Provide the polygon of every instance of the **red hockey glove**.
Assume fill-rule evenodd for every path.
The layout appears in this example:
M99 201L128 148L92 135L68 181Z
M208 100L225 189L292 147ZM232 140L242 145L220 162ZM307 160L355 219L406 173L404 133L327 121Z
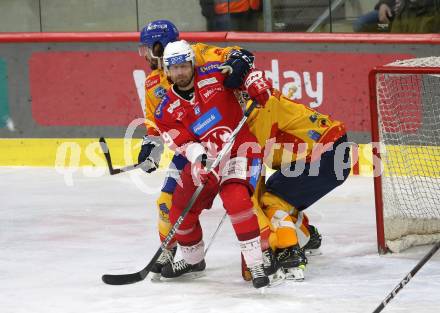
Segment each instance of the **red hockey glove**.
M193 180L195 186L200 186L201 184L206 185L214 185L218 183L219 179L218 175L214 169L209 172L208 173L205 167L206 165L206 158L207 160L206 154L204 154L201 160L191 164L191 172Z
M191 173L195 187L203 184L217 184L219 180L217 173L215 171L207 172L206 168L207 156L205 148L201 144L197 142L191 142L186 146L185 153L186 158L191 162Z
M253 70L247 76L244 84L245 88L251 99L258 101L259 106L264 107L271 94L272 85L265 77L264 72L260 70Z

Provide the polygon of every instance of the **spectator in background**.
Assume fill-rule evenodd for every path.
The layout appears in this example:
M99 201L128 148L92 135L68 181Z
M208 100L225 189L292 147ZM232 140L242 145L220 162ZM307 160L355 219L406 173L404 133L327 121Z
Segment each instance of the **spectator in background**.
M392 20L390 32L395 33L436 33L440 31L440 1L436 0L383 0L378 2L379 12L379 19L381 18L381 14L383 14L383 19L390 18Z
M353 31L356 32L365 32L372 33L382 31L388 31L389 29L388 30L389 23L384 20L380 21L379 18L379 13L378 9L375 8L375 9L357 18L353 23Z
M261 0L200 0L200 4L202 8L202 13L207 20L208 31L216 30L219 31L258 31L258 20L261 13Z
M207 22L207 31L214 31L216 30L215 23L215 8L214 10L215 4L215 0L200 0L201 12L202 14L205 18Z
M354 23L353 27L355 31L364 32L374 30L380 23L385 24L390 24L390 33L438 33L440 30L440 0L382 0L375 6L375 10L362 16Z

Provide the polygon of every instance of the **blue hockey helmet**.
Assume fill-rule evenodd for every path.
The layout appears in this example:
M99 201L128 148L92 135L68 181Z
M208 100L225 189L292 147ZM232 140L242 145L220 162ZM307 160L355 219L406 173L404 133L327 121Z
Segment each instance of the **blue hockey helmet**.
M156 43L160 43L164 49L168 43L176 41L179 39L179 32L175 25L171 22L167 20L157 20L147 24L147 25L143 27L140 33L140 46L145 46L151 50Z

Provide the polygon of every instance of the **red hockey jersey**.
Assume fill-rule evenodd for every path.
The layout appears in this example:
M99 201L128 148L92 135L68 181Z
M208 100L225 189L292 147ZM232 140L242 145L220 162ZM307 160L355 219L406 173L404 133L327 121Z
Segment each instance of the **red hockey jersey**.
M170 88L156 109L155 116L156 124L161 132L164 140L170 148L184 154L185 144L191 142L200 142L207 148L208 158L215 158L232 132L237 126L243 115L243 111L232 90L224 87L223 82L225 76L217 69L221 62L211 62L195 68L194 89L194 96L191 101L183 99ZM246 123L237 136L230 156L260 157L261 153L255 137L250 131ZM249 148L251 145L254 149Z

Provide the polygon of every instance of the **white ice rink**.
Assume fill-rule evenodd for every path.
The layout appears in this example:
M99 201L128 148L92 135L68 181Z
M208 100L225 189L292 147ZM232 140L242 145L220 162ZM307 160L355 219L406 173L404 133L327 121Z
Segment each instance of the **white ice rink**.
M378 256L376 246L373 186L370 178L352 177L342 186L307 210L312 224L317 225L323 236L322 255L309 258L305 282L286 282L261 294L241 278L239 249L229 221L225 223L207 256L207 274L199 279L153 283L148 280L127 286L109 286L101 282L101 275L105 273L122 273L136 271L144 267L159 246L156 224L155 194L147 194L140 190L128 174L90 178L80 170L73 174L73 186L67 186L63 176L53 169L17 168L0 168L0 313L53 313L123 313L152 312L165 313L250 312L254 313L273 312L371 312L422 257L430 247L418 247L400 254ZM440 312L440 251L422 269L382 312ZM213 209L202 214L202 223L207 241L224 212L218 200ZM148 175L137 176L153 189L160 185L163 174Z

